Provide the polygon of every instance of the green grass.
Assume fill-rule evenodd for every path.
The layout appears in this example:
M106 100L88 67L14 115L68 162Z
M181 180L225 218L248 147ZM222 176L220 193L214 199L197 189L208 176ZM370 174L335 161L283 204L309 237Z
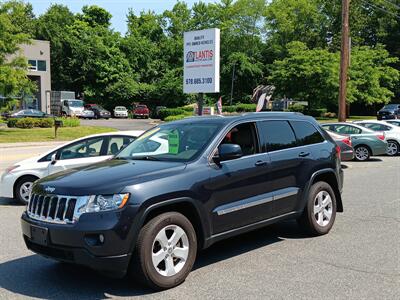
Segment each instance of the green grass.
M81 126L79 127L69 127L59 128L57 134L57 139L54 138L54 128L36 128L30 129L8 128L0 128L0 143L28 142L34 142L57 141L67 141L93 134L115 131L115 129L106 127L101 127Z

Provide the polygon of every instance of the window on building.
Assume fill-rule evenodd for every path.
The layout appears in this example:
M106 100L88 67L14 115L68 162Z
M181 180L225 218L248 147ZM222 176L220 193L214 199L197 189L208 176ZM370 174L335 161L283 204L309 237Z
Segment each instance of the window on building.
M37 63L37 70L40 71L46 71L46 61L44 60L38 60Z
M37 61L35 60L28 60L29 67L29 71L30 70L36 71L37 69Z

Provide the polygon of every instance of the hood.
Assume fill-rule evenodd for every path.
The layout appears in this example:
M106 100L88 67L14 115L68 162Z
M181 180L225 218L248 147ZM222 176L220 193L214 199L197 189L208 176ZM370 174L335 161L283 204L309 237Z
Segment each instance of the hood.
M184 170L186 166L184 163L136 160L121 160L113 159L83 167L68 170L53 174L42 179L37 182L34 187L34 192L42 192L48 187L55 188L53 194L77 196L103 194L111 194L118 193L127 186L130 186L138 183L172 175Z

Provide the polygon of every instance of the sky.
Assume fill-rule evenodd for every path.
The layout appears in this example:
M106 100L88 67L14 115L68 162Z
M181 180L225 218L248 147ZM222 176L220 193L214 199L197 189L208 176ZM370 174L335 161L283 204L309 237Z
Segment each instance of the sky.
M73 13L81 12L81 8L85 5L97 5L106 9L113 16L111 21L113 29L122 33L125 34L126 30L126 16L129 8L133 8L136 14L140 13L143 10L152 10L158 13L160 13L167 9L171 9L177 1L175 0L88 0L29 0L25 1L32 4L35 15L38 16L44 13L51 4L62 4L68 6ZM184 0L191 7L195 2L199 2L199 0ZM214 2L217 0L203 0L201 1L207 3Z

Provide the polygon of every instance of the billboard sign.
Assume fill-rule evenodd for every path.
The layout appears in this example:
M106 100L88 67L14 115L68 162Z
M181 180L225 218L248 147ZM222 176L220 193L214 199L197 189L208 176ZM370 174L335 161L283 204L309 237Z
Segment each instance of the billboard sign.
M183 89L184 93L219 93L220 83L220 30L216 28L203 30L193 31L184 33L184 76Z

